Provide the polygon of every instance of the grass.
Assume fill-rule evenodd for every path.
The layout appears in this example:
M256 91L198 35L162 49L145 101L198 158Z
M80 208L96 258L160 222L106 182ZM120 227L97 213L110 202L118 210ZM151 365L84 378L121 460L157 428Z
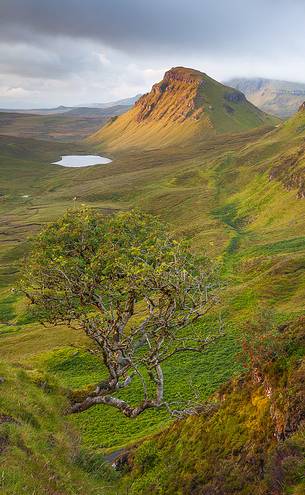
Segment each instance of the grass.
M71 142L75 142L85 138L98 130L101 126L105 124L109 118L117 113L117 109L96 112L96 115L92 110L90 116L90 109L80 109L77 114L77 111L53 115L43 115L15 113L0 112L0 135L24 138L32 138L41 140ZM124 109L119 109L121 114Z
M144 493L160 494L209 493L219 493L247 495L254 493L266 495L280 487L280 493L302 494L304 490L304 461L305 457L304 426L302 420L304 384L303 379L305 353L304 342L304 317L287 327L284 334L273 335L272 354L268 354L268 348L266 344L261 348L256 372L261 374L263 380L258 382L254 369L222 387L219 393L213 397L214 407L198 416L194 416L173 424L165 431L141 444L135 451L131 452L129 461L131 468L127 474L123 475L123 487L133 495ZM282 435L289 423L294 425L287 435ZM281 441L276 440L281 435Z
M303 242L305 229L304 203L296 197L296 190L286 190L280 180L269 180L269 171L286 146L297 146L302 139L300 134L298 142L282 132L261 129L242 134L227 134L211 137L200 143L145 151L119 150L113 153L111 166L99 166L81 169L64 169L50 164L63 152L77 152L81 146L44 143L28 140L1 138L2 173L0 179L1 203L0 252L1 285L0 290L1 312L14 326L0 325L1 357L11 363L32 364L53 374L62 386L75 389L95 383L100 377L98 364L85 350L89 344L85 336L64 328L45 328L26 318L23 299L12 297L10 290L18 277L21 260L28 244L27 238L38 231L44 223L55 218L72 204L72 197L77 197L76 204L86 203L106 213L137 206L161 216L170 226L175 235L190 237L194 251L207 253L222 262L224 283L223 296L223 310L227 331L226 337L203 356L186 355L180 360L171 362L166 369L167 395L172 400L179 400L182 392L190 398L196 395L204 399L233 374L238 373L240 365L236 359L243 325L255 312L260 305L274 306L276 319L281 321L303 312L305 294L304 263L305 246ZM97 449L116 449L161 430L170 420L163 412L148 412L133 421L125 419L107 407L100 406L76 416L72 420L79 429L85 445ZM136 385L128 394L128 399L135 402L139 397L139 389ZM202 323L202 332L207 330Z
M67 420L61 414L66 406L66 402L53 380L36 370L10 366L0 363L1 382L0 417L0 456L1 460L0 481L0 490L2 495L36 494L47 495L51 493L59 493L63 495L75 495L85 493L89 495L98 495L109 493L103 486L111 485L111 478L104 464L100 464L99 480L95 472L93 477L88 465L84 467L79 461L81 453L78 434Z
M208 397L217 387L240 369L240 363L234 362L237 346L233 328L221 340L221 345L213 344L203 356L198 354L186 354L173 359L164 368L166 388L165 394L169 402L177 402L179 407L183 407L188 400L198 401ZM107 407L99 406L71 418L81 431L84 444L88 447L98 449L116 449L159 430L171 421L166 411L149 411L133 420L126 418L120 413ZM84 348L64 347L50 351L28 356L24 363L46 371L57 379L60 384L67 389L78 390L94 385L104 377L105 372L99 360ZM119 395L132 403L138 402L142 395L141 385L137 380L130 389ZM197 329L204 335L211 330L212 321L205 324L201 323ZM216 368L214 363L221 363Z

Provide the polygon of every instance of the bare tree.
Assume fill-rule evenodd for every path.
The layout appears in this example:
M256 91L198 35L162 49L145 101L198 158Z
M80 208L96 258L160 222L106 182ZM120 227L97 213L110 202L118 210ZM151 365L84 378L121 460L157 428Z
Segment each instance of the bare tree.
M105 217L87 209L69 211L60 219L46 228L36 239L21 282L21 288L31 302L37 315L42 321L54 324L64 324L82 329L95 344L95 351L105 366L108 376L99 383L91 394L71 406L71 413L81 412L97 404L106 404L114 407L132 419L149 408L165 407L172 412L170 404L164 399L164 386L163 363L179 352L202 352L216 336L203 338L195 333L192 324L209 311L217 301L215 271L211 262L205 257L198 258L191 254L186 242L173 240L164 227L155 217L136 211ZM137 376L142 384L143 394L142 400L135 406L115 396L117 392L129 386Z

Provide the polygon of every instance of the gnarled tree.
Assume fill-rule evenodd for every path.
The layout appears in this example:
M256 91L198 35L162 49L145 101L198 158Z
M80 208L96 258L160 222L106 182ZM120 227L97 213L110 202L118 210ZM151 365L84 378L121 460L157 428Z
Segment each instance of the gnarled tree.
M207 313L215 303L215 277L212 263L205 257L196 257L192 255L186 242L174 240L157 218L136 210L111 216L104 216L87 208L68 210L62 218L46 227L33 242L32 253L27 261L20 287L30 301L40 321L81 328L95 344L95 350L106 368L107 378L101 381L90 395L71 406L71 412L83 411L97 404L107 404L113 406L129 417L135 417L148 408L167 406L164 396L164 378L162 368L163 363L176 353L202 351L214 337L200 338L186 327ZM141 380L143 387L143 399L135 406L115 396L118 391L129 386L136 376Z

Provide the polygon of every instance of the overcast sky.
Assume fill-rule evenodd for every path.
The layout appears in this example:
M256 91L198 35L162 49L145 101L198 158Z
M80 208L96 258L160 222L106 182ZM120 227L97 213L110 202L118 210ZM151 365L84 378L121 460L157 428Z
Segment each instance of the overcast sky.
M148 91L153 83L161 79L164 71L173 66L182 65L196 68L219 80L224 80L237 76L258 76L305 82L305 0L86 0L0 0L0 107L30 107L66 105L110 101Z

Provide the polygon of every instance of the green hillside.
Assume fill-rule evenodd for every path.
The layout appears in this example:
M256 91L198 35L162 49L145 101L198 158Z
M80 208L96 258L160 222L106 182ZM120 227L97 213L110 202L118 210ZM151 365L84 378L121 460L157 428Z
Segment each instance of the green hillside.
M304 398L305 328L303 318L283 328L270 339L264 335L260 344L252 354L252 365L249 372L223 386L201 414L176 423L163 433L145 442L125 459L125 467L128 471L123 484L132 495L145 493L174 495L190 493L194 495L209 494L232 494L251 495L289 494L302 495L305 489L304 471L305 465L304 414Z
M40 229L43 224L59 216L68 207L86 204L107 214L136 206L158 215L167 222L175 235L189 237L195 251L208 254L220 262L223 285L221 311L226 330L225 336L205 353L194 356L185 354L182 359L170 361L165 369L167 398L178 401L181 391L189 398L206 399L233 376L240 374L241 364L236 357L240 350L245 322L256 317L258 310L272 309L270 317L277 324L297 317L304 313L305 281L305 208L299 186L303 179L302 154L305 126L305 113L301 110L294 118L279 127L274 128L263 126L243 132L207 133L204 139L186 141L179 145L146 149L117 148L111 151L112 164L76 169L66 169L50 164L62 154L103 151L100 144L96 147L89 143L79 146L0 137L1 172L0 181L0 208L1 218L0 241L1 297L0 316L1 360L49 373L63 389L78 390L94 385L99 375L98 360L88 350L89 342L83 334L63 327L45 328L27 315L24 299L10 289L16 284L22 258L28 247L27 237ZM84 446L99 453L109 453L153 435L170 426L169 434L164 432L162 448L171 449L172 430L181 433L187 453L192 446L185 446L190 432L184 424L174 424L165 411L149 411L131 422L106 406L97 406L70 419L80 432ZM232 399L247 409L243 418L252 417L256 406L245 405L252 393L251 384L244 392L236 390ZM186 424L191 424L200 455L205 455L200 439L205 425L204 418L191 417ZM218 314L200 322L197 329L203 336L218 325ZM162 460L155 463L162 472L161 488L177 474L174 467L167 481ZM151 465L145 465L143 480L145 489L153 490L149 480ZM188 480L184 486L187 494L193 474L187 465L181 472ZM128 393L131 401L140 395L136 385ZM228 401L228 423L232 417L232 403ZM293 166L287 159L292 156L299 157ZM263 400L262 392L255 389L253 394ZM288 180L294 170L298 179ZM136 483L133 493L142 493ZM234 438L227 449L235 448ZM218 429L218 418L211 428ZM136 460L136 469L141 469L140 461ZM276 444L272 438L270 448ZM248 441L253 437L243 436Z
M114 476L101 460L88 457L92 461L86 464L82 461L85 453L81 451L79 436L71 424L63 416L63 412L67 406L67 401L51 378L33 369L6 365L1 362L0 367L1 378L0 423L0 447L1 469L0 490L3 495L31 494L48 495L52 494L71 495L81 494L96 495L100 494L101 483L103 483L103 494L108 493L108 488Z

